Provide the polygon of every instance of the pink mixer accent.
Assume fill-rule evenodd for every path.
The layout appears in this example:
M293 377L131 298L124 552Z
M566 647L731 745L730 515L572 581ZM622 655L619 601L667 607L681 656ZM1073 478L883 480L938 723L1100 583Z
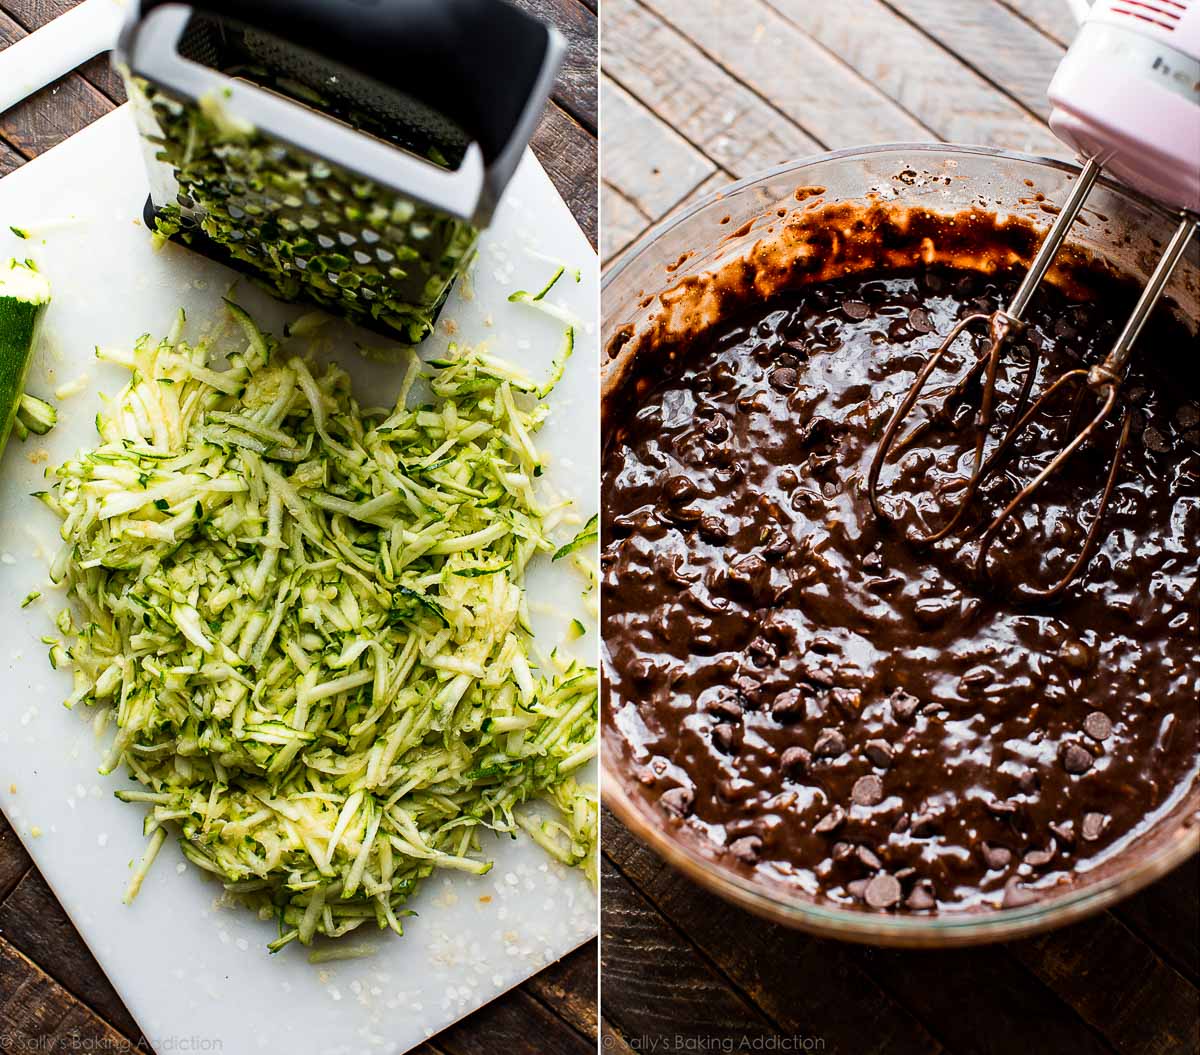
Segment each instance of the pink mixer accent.
M1050 85L1049 96L1053 109L1049 123L1057 135L1085 157L1096 157L1108 174L1172 207L1200 213L1200 0L1097 0Z

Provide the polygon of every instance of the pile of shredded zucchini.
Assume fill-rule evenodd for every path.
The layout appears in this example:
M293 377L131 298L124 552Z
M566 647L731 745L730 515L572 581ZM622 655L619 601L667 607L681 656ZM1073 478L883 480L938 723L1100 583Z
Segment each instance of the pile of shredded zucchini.
M74 670L73 704L96 705L117 727L102 773L124 764L143 787L117 793L123 801L148 804L149 847L130 884L131 899L173 821L186 857L280 924L272 950L319 935L337 937L368 923L402 933L403 903L435 868L488 871L480 828L511 834L522 828L561 861L595 871L596 798L572 776L596 753L597 675L589 666L535 659L522 579L531 559L557 551L549 535L570 503L542 504L536 483L542 469L534 438L548 411L538 386L484 353L455 348L431 366L432 404L405 406L420 365L414 356L395 409L360 410L345 372L287 356L238 306L229 305L242 329L224 370L215 366L217 341L185 342L182 322L161 344L144 337L131 352L97 352L132 371L130 383L98 416L99 447L53 470L54 488L39 497L64 520L51 577L66 584L74 606L60 615L50 660ZM538 798L550 811L523 806Z

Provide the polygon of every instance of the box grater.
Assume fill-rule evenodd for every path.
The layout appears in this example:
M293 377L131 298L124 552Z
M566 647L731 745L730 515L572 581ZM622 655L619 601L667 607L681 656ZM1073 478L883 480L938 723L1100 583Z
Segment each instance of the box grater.
M146 222L161 234L250 274L283 300L308 301L408 344L427 337L457 276L470 261L480 227L486 226L536 126L563 56L565 43L557 32L502 0L211 0L190 4L144 0L131 6L114 55L136 107L151 176Z

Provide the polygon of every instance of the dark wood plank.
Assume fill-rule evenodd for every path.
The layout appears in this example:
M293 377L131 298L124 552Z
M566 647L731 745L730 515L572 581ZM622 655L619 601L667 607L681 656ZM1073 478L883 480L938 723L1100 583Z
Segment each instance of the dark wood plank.
M1028 111L1045 119L1049 113L1046 90L1063 54L1062 48L1009 9L993 2L947 3L942 0L883 0L888 6L948 48L1007 95L1021 103Z
M768 0L790 22L817 41L945 141L978 144L1037 153L1068 153L1044 124L1004 95L934 38L923 33L878 0L840 0L836 3L813 3L808 0ZM990 6L993 0L976 0L963 6L978 24L980 9Z
M567 43L567 51L553 96L556 102L593 134L598 128L597 76L597 47L598 25L596 14L576 0L516 0L519 6L554 26L562 33Z
M925 1023L950 1052L960 1055L1009 1055L1013 1052L1070 1052L1074 1055L1111 1055L1114 1049L1088 1027L1076 1012L1030 973L1016 969L1012 956L1000 945L929 953L866 947L853 950L856 958L885 990Z
M1173 1055L1195 1044L1200 1017L1200 992L1154 954L1152 950L1111 914L1105 913L1096 918L1034 939L1011 944L1008 949L1120 1052L1141 1055ZM1119 965L1119 976L1114 977L1114 965Z
M1193 856L1173 872L1119 905L1114 911L1122 921L1157 950L1166 960L1195 985L1200 985L1200 857Z
M677 1044L667 1047L664 1039L682 1037L707 1038L715 1050L738 1050L717 1045L736 1045L748 1038L761 1039L779 1034L772 1023L730 987L727 979L714 969L697 951L606 858L602 859L601 973L604 979L604 1014L613 1022L635 1050L650 1051L656 1039L660 1050L687 1050Z
M4 816L0 813L0 903L5 900L21 879L32 866L32 862L17 836Z
M31 32L76 6L80 0L21 0L1 5L24 30ZM124 102L126 97L123 83L119 74L113 69L109 52L90 60L79 68L79 74L116 104Z
M132 1038L126 1037L89 1011L36 965L0 936L0 1038L6 1042L2 1050L19 1053L85 1051L129 1052L132 1048Z
M639 843L615 817L604 814L604 848L623 873L660 912L691 939L747 995L785 1030L797 1033L809 1030L821 1036L832 1051L852 1051L859 1055L932 1055L942 1049L933 1036L897 1001L893 1000L861 967L851 947L816 939L754 917L695 886ZM603 947L602 959L615 954ZM610 990L605 988L605 1014Z
M604 73L724 170L737 177L823 150L821 144L774 106L704 56L690 40L636 0L605 0L602 61Z
M594 1055L597 1041L587 1039L527 993L519 989L508 998L495 1001L437 1036L435 1044L448 1055L495 1055L499 1052L510 1052L514 1055Z
M25 163L26 159L1 138L0 141L0 178L15 170Z
M927 140L935 137L934 133L761 0L742 0L738 3L698 3L693 0L645 0L645 5L688 36L713 61L764 98L828 148L897 140Z
M541 124L532 138L531 146L591 244L596 247L598 226L597 173L598 150L597 140L556 104L551 103Z
M38 92L0 117L0 135L25 158L35 157L111 110L114 104L96 88L77 74L71 74ZM0 47L4 47L27 35L25 29L9 16L0 11Z
M593 940L546 968L523 984L522 988L537 999L553 1013L575 1028L578 1032L594 1041L597 1036L598 975L597 970L598 942Z
M601 1050L612 1055L633 1055L633 1050L625 1039L607 1019L603 1019L601 1023Z
M12 945L35 962L67 990L116 1028L130 1036L137 1036L137 1026L73 925L36 869L31 869L0 906L0 931Z

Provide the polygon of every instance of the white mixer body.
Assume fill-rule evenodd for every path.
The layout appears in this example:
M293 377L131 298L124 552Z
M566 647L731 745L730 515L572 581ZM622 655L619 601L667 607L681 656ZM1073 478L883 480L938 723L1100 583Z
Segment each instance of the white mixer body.
M1096 157L1110 175L1174 208L1200 212L1200 0L1097 0L1051 83L1049 97L1053 107L1050 122L1055 133L1083 156Z

